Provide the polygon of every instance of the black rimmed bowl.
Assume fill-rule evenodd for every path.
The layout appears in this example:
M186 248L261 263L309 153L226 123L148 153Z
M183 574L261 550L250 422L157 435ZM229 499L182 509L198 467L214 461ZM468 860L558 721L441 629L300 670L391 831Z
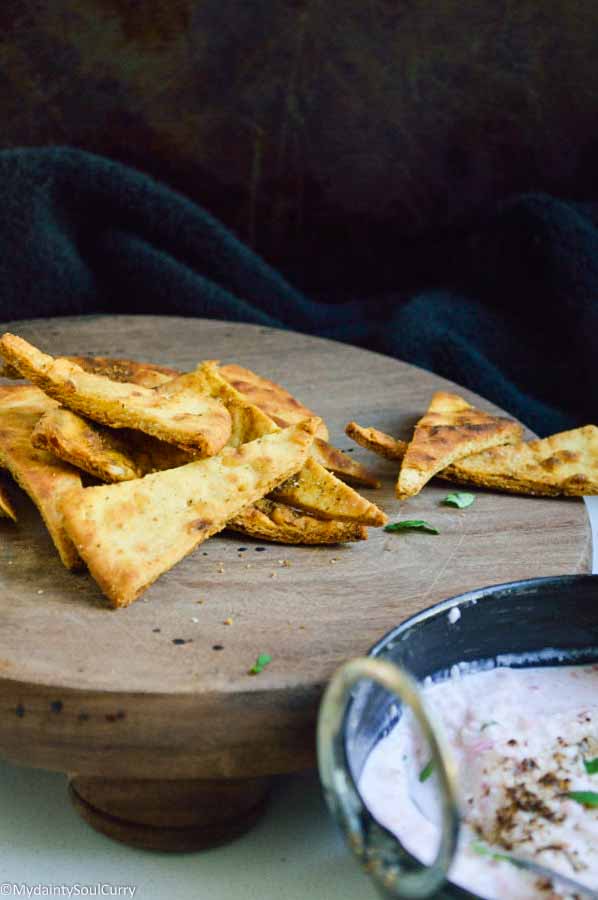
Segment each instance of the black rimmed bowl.
M443 879L456 845L458 824L455 796L451 788L451 773L444 772L444 823L442 840L435 863L424 869L370 813L356 789L367 758L380 739L388 734L400 717L402 706L396 695L407 699L413 684L396 682L392 666L367 676L372 660L396 664L416 681L450 672L452 665L488 660L515 667L598 663L598 576L578 575L532 579L478 589L449 599L415 615L384 636L370 651L367 659L348 664L333 678L322 704L318 732L318 752L322 782L327 801L352 850L371 874L383 898L432 896L454 900L476 900L477 896Z

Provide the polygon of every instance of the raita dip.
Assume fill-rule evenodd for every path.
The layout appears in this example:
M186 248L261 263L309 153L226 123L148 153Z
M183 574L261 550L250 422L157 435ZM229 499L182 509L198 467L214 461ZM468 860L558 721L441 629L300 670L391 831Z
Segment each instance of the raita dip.
M466 666L455 666L446 680L434 683L428 678L422 687L425 704L440 724L458 767L462 827L457 855L449 873L451 881L489 900L526 900L576 897L556 880L553 884L500 858L501 851L527 857L598 890L598 665L513 668L499 668L468 674ZM367 760L359 784L361 794L376 819L399 837L404 846L425 864L433 861L439 840L436 778L428 749L409 710L389 734L378 743Z

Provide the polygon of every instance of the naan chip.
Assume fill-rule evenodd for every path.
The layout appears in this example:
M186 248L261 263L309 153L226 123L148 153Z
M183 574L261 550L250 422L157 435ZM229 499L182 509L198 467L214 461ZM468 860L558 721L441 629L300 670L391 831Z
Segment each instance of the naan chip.
M8 362L17 367L23 375L67 408L111 427L131 427L186 449L196 450L204 456L214 455L224 446L230 435L230 417L228 411L218 402L202 395L188 386L188 379L177 385L178 379L168 382L169 390L167 395L160 394L161 389L114 381L104 376L86 372L80 367L64 358L55 359L41 352L19 337L6 333L0 340L0 351Z
M546 438L507 446L496 447L458 461L441 473L442 477L458 483L496 489L510 493L552 496L586 496L598 494L598 427L590 425L559 433Z
M355 522L376 527L387 523L387 517L379 508L338 479L313 458L309 458L301 471L285 482L273 494L273 499L302 510L322 519ZM205 379L207 387L229 410L233 423L232 432L241 443L247 440L246 429L251 428L254 435L277 432L278 427L269 416L252 404L222 377L215 363L207 362L198 367L197 374ZM248 422L244 421L244 416L248 417Z
M8 469L14 479L26 492L37 507L64 564L69 569L80 567L81 561L74 545L66 532L60 505L63 497L74 488L81 487L81 478L77 470L59 460L48 452L34 448L31 443L31 434L41 415L57 405L36 387L28 385L0 386L0 466Z
M521 440L522 428L515 422L504 417L497 417L476 409L457 395L444 392L435 392L427 412L418 422L402 463L396 487L396 493L400 500L416 495L432 477L447 466L464 457L498 445L515 443Z
M85 372L104 376L114 381L136 384L149 388L154 388L171 380L180 374L178 370L168 367L147 363L141 363L125 359L119 359L107 357L67 356L63 358L81 367Z
M237 448L225 448L219 455L131 481L73 491L65 497L62 506L67 530L97 583L115 607L128 606L159 577L208 538L223 529L228 521L248 505L260 499L278 483L300 468L307 457L318 423L318 419L311 419L274 434L265 436Z
M286 505L267 499L262 499L242 511L227 523L226 528L252 537L277 543L299 545L313 545L334 544L358 541L367 539L367 528L359 523L321 520L303 513Z
M32 433L31 442L36 447L45 449L102 481L110 483L140 478L149 473L184 465L195 457L189 452L138 431L127 429L113 429L100 425L59 406L44 414L39 420Z
M353 485L374 488L380 488L380 481L362 464L350 458L347 454L325 441L316 437L312 448L311 455L318 463L338 477Z
M17 522L17 515L9 495L4 485L0 485L0 517L5 518L10 518L13 522Z
M220 374L240 393L269 416L277 425L284 427L316 414L293 397L286 389L274 382L267 379L244 367L234 364L228 364L219 367ZM322 420L316 436L327 441L328 433L326 425Z
M548 496L588 496L598 494L598 428L593 424L540 439L492 448L464 458L443 469L436 477L456 484L488 488L521 495ZM400 461L407 451L408 443L394 438L374 428L364 428L351 422L346 433L361 445L387 458Z
M346 426L345 433L358 444L366 449L370 450L387 459L394 461L402 461L405 455L408 446L408 442L396 439L385 433L373 427L364 427L355 422L351 422Z

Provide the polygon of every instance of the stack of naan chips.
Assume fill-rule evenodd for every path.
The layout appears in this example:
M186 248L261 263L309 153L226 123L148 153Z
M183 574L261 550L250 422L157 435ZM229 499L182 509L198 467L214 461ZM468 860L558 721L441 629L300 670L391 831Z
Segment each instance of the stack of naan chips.
M152 582L209 537L226 528L277 542L319 544L366 539L368 526L382 526L387 520L384 513L345 482L375 487L378 483L361 465L328 444L325 423L277 385L235 365L220 367L211 360L184 374L162 367L101 358L51 357L15 335L5 334L0 340L0 350L7 363L2 374L26 378L31 383L0 386L0 465L7 469L36 504L65 565L72 569L85 564L113 606L126 606L136 599ZM0 496L0 510L15 519L8 495Z
M553 435L541 440L523 441L520 425L506 418L493 416L474 408L458 395L438 391L433 397L427 413L417 422L411 442L399 440L374 428L363 427L354 422L349 423L345 433L359 444L389 459L401 462L395 493L402 500L417 494L433 476L461 485L474 486L531 496L578 496L598 494L598 427L590 425Z

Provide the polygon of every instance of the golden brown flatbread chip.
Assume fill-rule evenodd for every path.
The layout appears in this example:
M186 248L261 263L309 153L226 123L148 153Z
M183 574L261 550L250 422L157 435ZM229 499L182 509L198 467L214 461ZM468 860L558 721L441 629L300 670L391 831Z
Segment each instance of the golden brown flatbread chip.
M334 544L358 541L367 539L367 528L361 524L350 522L327 521L315 518L283 504L264 498L241 512L227 523L227 528L253 537L278 543L297 545L315 545Z
M416 495L433 476L457 460L496 445L516 443L521 440L522 432L521 426L508 418L491 415L475 408L458 395L445 392L436 392L426 413L418 422L402 463L396 487L396 495L402 499Z
M72 356L63 357L74 363L87 372L104 376L114 381L136 384L151 388L157 387L181 374L179 370L151 363L142 363L124 359L106 357Z
M405 455L408 446L408 442L396 439L385 433L373 427L364 427L355 422L351 422L346 426L345 433L358 444L366 449L370 450L387 459L394 461L402 461Z
M259 500L278 483L302 466L308 454L318 422L313 418L272 435L265 436L238 448L225 448L219 455L131 481L73 491L65 497L62 506L67 529L96 582L115 607L128 606L160 576L209 537L224 528L228 520L236 515L247 505Z
M357 461L351 459L347 454L320 438L315 438L311 453L312 458L325 468L351 485L373 488L380 488L380 482L367 468Z
M160 393L161 388L152 389L139 385L114 381L104 376L86 372L76 365L63 358L55 359L18 337L6 332L0 340L0 351L8 362L18 367L23 375L67 408L112 427L132 427L182 447L197 450L204 456L212 455L222 448L230 436L230 415L221 404L189 388L187 377L178 387L175 379L168 383L169 389L167 396Z
M275 490L272 499L297 508L323 519L356 522L374 527L386 524L388 518L379 508L336 477L313 458L308 459L302 470ZM279 428L266 413L258 409L224 379L215 363L205 361L196 372L206 381L206 388L225 405L231 414L233 435L237 434L240 442L247 440L246 430L249 426L256 437L261 433L273 433Z
M81 487L81 478L77 470L59 460L50 453L34 448L31 443L31 434L41 415L57 404L36 387L29 385L0 386L0 465L9 470L13 478L26 492L37 507L65 566L70 569L80 567L83 563L66 531L60 506L63 497L74 488Z
M546 438L492 448L459 460L439 472L436 477L456 484L483 487L521 495L546 496L588 496L598 494L598 427L589 425L556 434ZM364 428L351 422L346 431L357 443L387 458L399 461L405 456L408 442L398 440L374 428Z
M293 395L280 385L263 377L248 369L235 364L227 364L219 367L220 373L233 387L264 412L278 425L284 427L316 414L297 400ZM317 436L324 440L328 440L328 430L323 420L318 430Z
M10 497L5 486L0 484L0 517L5 518L10 518L13 522L17 522L17 515Z
M586 496L598 494L598 428L592 424L583 427L559 433L543 439L506 446L496 447L458 461L442 472L442 477L458 483L496 489L510 493L552 496Z
M104 482L112 483L138 478L150 473L183 465L195 458L191 453L138 431L130 429L112 429L89 420L59 406L44 414L39 420L31 435L31 441L34 446L48 451Z

